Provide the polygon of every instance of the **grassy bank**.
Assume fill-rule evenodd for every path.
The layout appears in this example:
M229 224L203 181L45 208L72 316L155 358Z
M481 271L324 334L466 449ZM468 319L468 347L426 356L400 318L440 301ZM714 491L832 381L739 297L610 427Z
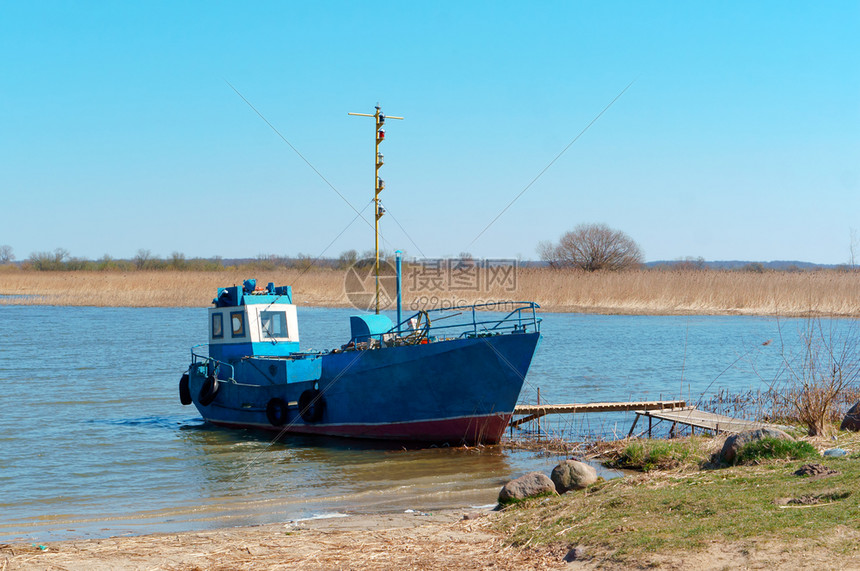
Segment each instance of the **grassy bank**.
M624 567L634 565L643 567L681 564L683 568L739 568L744 563L787 563L789 568L823 562L825 568L849 567L860 558L860 497L856 484L860 475L860 442L856 436L841 432L838 445L855 452L844 458L820 457L802 460L755 459L750 465L729 467L713 465L710 455L719 449L722 439L697 438L633 443L645 450L630 454L631 443L615 443L615 451L602 451L611 462L631 456L643 459L639 467L649 467L647 458L654 458L647 471L596 484L584 491L530 501L506 509L495 523L513 546L581 546L596 564ZM798 476L794 474L804 463L821 463L839 472L825 477ZM825 440L814 442L819 450L837 444Z
M404 302L407 307L421 307L432 297L449 304L494 300L534 300L546 311L633 314L731 314L792 316L813 315L860 317L860 273L831 271L799 272L671 271L646 270L624 272L596 273L545 269L519 268L515 284L483 291L451 290L417 291L407 279L404 283ZM314 269L306 272L296 269L262 270L249 275L247 270L227 269L215 272L155 271L114 272L74 271L26 271L6 266L0 270L0 295L28 296L0 302L51 305L142 306L207 306L214 296L217 287L240 284L244 278L255 277L261 283L292 285L297 303L311 305L348 306L349 302L344 292L344 271L332 269Z

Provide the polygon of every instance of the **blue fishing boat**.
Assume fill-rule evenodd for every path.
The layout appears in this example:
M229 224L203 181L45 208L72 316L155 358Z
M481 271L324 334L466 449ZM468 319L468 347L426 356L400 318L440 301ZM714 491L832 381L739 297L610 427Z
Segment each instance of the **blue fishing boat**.
M216 425L299 433L444 444L497 443L510 419L539 339L539 323L533 302L518 303L502 314L483 312L480 305L419 312L396 325L383 313L351 316L351 338L341 347L322 352L300 352L297 314L290 287L276 287L271 283L260 292L250 279L244 285L220 289L209 312L208 354L199 346L192 349L190 367L180 380L180 399L185 404L194 403L204 419ZM465 322L433 326L433 318L458 314L472 317Z
M195 405L205 420L219 426L272 430L282 434L294 433L452 445L497 444L509 422L540 338L540 323L534 302L467 305L419 311L403 319L400 290L401 262L397 257L397 312L395 321L379 311L378 221L382 214L378 199L382 186L378 173L382 160L377 148L384 137L382 127L385 117L377 106L375 116L377 153L375 198L377 243L375 312L350 316L350 336L342 346L325 351L301 351L298 318L291 286L258 286L254 280L219 289L208 314L209 342L191 349L191 363L179 382L180 402Z

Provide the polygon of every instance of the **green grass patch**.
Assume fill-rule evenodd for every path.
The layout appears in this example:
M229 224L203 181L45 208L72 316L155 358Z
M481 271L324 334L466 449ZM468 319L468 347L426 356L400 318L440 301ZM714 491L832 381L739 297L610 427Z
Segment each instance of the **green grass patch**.
M640 470L644 472L649 472L655 470L673 470L686 467L691 468L697 468L707 462L709 455L703 439L692 437L687 439L677 440L639 440L630 442L621 450L619 455L609 463L613 467Z
M808 441L799 440L795 441L775 438L763 438L763 439L745 444L738 452L736 460L738 464L746 464L768 460L801 460L820 457L817 451Z

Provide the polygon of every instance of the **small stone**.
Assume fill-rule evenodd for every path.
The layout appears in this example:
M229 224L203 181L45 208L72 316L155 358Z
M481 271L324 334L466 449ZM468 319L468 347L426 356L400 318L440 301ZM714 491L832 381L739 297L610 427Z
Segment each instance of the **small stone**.
M513 480L504 485L499 494L498 499L499 503L506 503L512 500L519 500L547 493L557 495L555 486L551 479L544 474L539 472L532 472Z
M579 560L583 560L585 557L585 550L581 547L577 546L570 549L563 559L564 562L568 563Z
M843 457L847 455L847 451L841 448L834 448L823 451L823 456L834 457Z
M860 402L858 402L848 410L840 426L840 430L846 430L854 432L860 431Z
M556 491L560 494L565 493L570 490L583 489L593 484L597 481L597 474L595 468L588 464L574 460L565 460L557 465L553 470L551 474L551 478L555 486Z

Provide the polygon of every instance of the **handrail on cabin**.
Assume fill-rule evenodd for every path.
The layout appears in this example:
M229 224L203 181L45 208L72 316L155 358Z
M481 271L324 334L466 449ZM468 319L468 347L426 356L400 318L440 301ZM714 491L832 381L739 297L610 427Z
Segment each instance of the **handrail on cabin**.
M210 362L215 364L214 369L216 370L222 366L230 369L230 376L226 379L235 382L235 369L233 365L215 359L208 356L200 355L194 352L195 349L199 347L206 346L206 344L198 344L191 347L192 366L201 361L207 365L207 367Z

